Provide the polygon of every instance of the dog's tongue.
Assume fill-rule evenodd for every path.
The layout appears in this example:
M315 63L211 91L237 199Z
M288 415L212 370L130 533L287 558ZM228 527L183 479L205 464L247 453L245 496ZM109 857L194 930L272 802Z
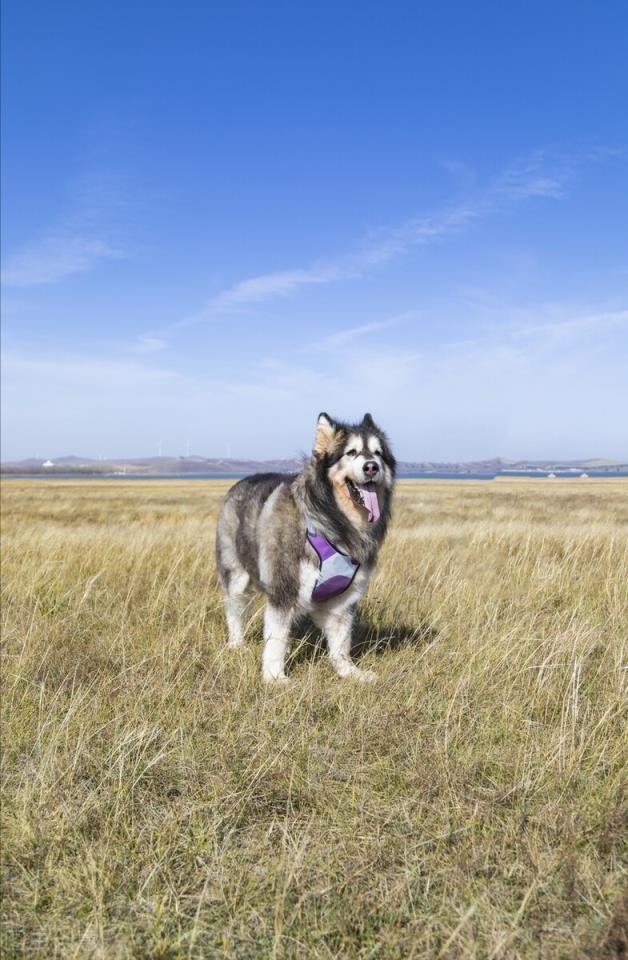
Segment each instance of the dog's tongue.
M380 516L380 512L375 483L370 482L359 486L360 491L364 504L368 511L368 523L376 522Z

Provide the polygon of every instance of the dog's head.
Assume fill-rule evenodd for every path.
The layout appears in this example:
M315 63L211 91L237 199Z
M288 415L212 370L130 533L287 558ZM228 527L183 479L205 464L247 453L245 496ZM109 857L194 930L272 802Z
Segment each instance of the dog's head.
M395 460L385 433L378 427L368 412L360 423L351 425L337 422L326 413L321 413L318 419L313 454L319 476L323 475L332 486L336 501L342 512L355 523L361 524L376 523L387 510L395 474Z

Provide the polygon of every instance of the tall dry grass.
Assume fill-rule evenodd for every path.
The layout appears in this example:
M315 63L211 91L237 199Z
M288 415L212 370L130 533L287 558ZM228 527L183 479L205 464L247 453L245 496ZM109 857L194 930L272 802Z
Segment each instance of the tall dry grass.
M307 627L297 633L288 689L267 689L260 682L259 612L254 613L248 648L228 652L212 555L216 510L228 482L5 482L3 512L4 955L43 958L269 958L593 958L626 956L628 908L622 894L625 873L626 797L625 655L628 630L628 484L590 481L402 482L398 488L394 526L362 610L357 652L380 676L371 688L336 679Z

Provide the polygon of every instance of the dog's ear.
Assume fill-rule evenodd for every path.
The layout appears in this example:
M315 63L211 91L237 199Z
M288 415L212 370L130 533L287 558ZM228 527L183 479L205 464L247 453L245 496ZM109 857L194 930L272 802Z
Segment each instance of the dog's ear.
M320 412L317 422L314 449L315 455L321 456L330 449L333 444L336 432L337 426L334 420L326 412Z
M365 413L363 420L361 425L369 429L376 429L376 425L370 413Z

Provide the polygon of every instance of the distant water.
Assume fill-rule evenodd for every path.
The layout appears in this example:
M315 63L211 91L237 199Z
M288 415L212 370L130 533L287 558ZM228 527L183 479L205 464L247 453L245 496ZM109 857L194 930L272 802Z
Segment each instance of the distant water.
M628 471L560 471L516 471L481 473L428 472L398 474L398 479L432 479L455 480L492 480L498 477L512 477L538 479L547 479L552 472L557 479L579 479L582 473L586 472L588 478L607 478L628 477Z
M397 479L428 479L451 480L491 480L497 477L513 477L546 478L553 472L557 478L579 479L583 471L523 471L475 472L422 472L402 473L398 474ZM153 476L105 475L112 479L184 479L241 479L251 474L243 473L206 473L192 474L181 473L179 474L157 475ZM586 475L591 478L601 478L628 477L628 471L596 471L588 470Z
M584 472L588 478L607 478L628 477L628 471L604 471L600 470L558 471L538 471L502 471L487 473L424 472L399 474L397 479L426 479L491 480L497 477L512 477L538 479L547 479L552 472L557 479L579 479Z
M207 480L212 479L239 480L251 474L245 473L204 473L192 474L188 473L154 474L90 474L56 473L40 474L2 474L2 480L10 479L85 480L101 479L112 480ZM583 471L557 471L516 471L482 473L430 472L418 472L398 474L398 479L475 480L492 480L498 477L508 477L545 479L553 472L557 479L579 479ZM587 476L592 479L599 478L628 478L628 471L596 470L587 470Z

